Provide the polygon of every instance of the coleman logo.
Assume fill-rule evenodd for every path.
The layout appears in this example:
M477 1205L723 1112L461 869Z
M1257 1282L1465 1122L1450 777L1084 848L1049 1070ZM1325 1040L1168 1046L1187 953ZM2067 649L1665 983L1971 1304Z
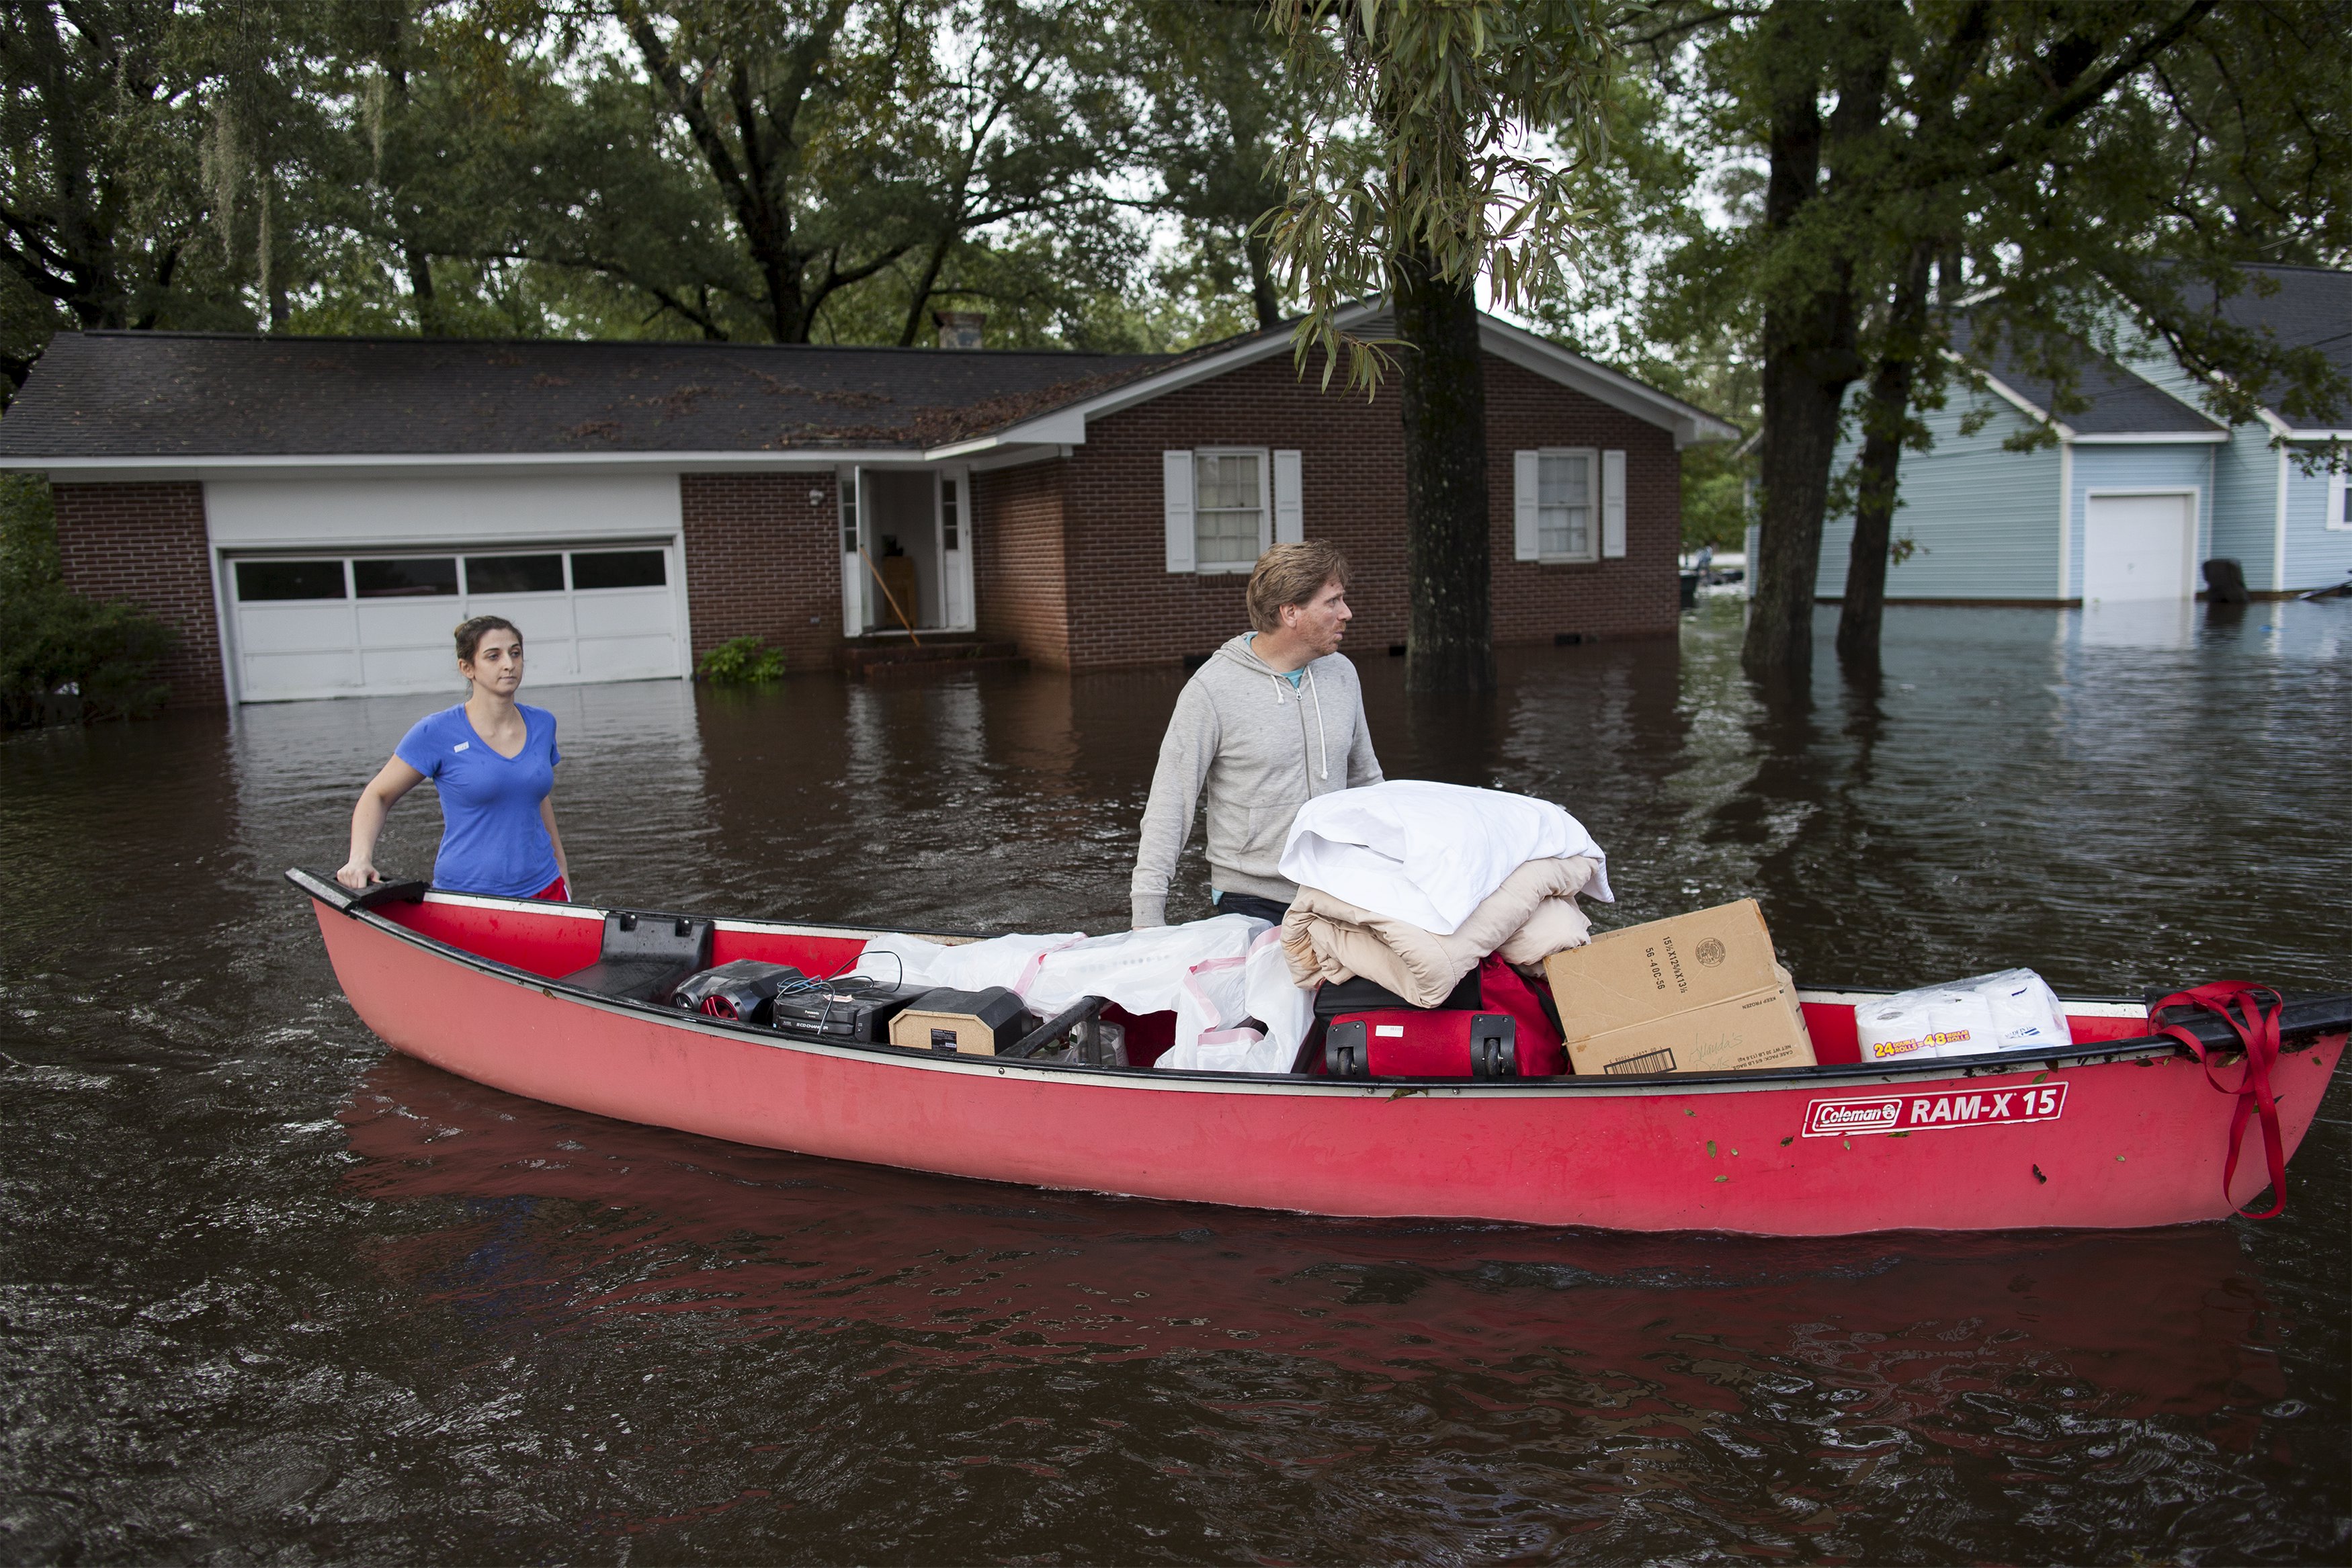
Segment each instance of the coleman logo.
M1820 1099L1810 1102L1804 1132L1806 1137L1844 1136L1993 1124L2011 1124L2060 1119L2067 1085L2062 1082L2037 1086L1963 1093L1892 1094L1864 1098Z

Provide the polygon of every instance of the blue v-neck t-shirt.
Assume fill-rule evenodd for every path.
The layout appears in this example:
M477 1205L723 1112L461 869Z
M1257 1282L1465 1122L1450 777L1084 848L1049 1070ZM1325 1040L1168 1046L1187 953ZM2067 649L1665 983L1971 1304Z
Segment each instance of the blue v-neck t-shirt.
M395 747L395 756L435 782L440 798L446 827L432 876L436 886L455 891L527 898L546 889L560 875L552 842L540 814L541 804L551 791L554 768L561 760L554 716L543 708L517 704L527 727L524 748L511 759L499 754L475 732L463 704L419 719Z

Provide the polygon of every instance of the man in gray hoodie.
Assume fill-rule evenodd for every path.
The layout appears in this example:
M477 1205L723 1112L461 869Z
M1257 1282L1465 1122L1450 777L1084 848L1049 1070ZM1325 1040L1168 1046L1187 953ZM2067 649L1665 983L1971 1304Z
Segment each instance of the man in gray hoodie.
M1245 596L1254 631L1222 645L1181 689L1161 748L1142 823L1131 885L1132 924L1138 929L1166 925L1167 890L1197 808L1205 797L1208 864L1217 909L1278 920L1297 890L1279 874L1278 862L1295 815L1307 799L1382 779L1366 727L1357 671L1338 651L1351 613L1346 605L1347 562L1338 548L1318 540L1276 545L1258 559Z

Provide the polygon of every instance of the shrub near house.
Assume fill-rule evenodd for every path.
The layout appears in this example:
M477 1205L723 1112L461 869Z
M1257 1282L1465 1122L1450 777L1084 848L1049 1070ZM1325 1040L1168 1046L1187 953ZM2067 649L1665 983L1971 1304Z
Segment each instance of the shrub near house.
M176 639L168 628L123 603L100 605L66 589L59 573L51 507L46 483L30 476L0 476L0 727L22 727L61 719L90 720L147 716L159 710L170 693L156 673Z

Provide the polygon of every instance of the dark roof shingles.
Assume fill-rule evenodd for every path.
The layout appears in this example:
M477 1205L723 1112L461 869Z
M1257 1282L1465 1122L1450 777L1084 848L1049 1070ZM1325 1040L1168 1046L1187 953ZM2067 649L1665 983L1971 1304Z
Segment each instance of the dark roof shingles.
M924 447L976 436L1137 379L1182 356L1048 351L985 351L688 343L299 338L97 331L58 336L0 423L0 456L58 457L783 451L865 446Z
M2270 332L2283 347L2317 349L2335 369L2352 375L2352 271L2270 264L2246 264L2247 287L2221 299L2219 313L2233 325ZM2210 308L2211 289L2200 282L2183 288L2184 299L2200 308Z
M1955 347L2009 388L2081 434L2194 434L2223 431L2224 426L2084 344L2076 344L2072 401L2086 402L2089 406L2061 413L2053 408L2057 388L2051 378L2026 371L2011 344L2003 339L1990 354L1973 345L1964 322L1955 334Z

